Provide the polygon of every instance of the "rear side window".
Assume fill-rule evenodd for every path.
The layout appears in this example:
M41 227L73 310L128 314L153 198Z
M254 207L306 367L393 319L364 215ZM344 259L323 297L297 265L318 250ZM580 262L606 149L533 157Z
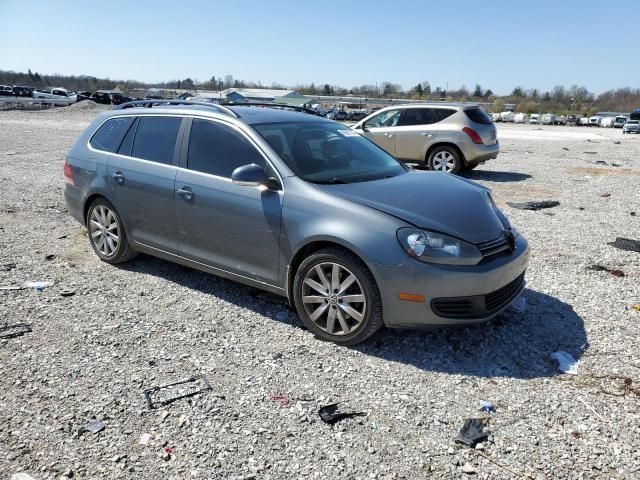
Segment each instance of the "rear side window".
M230 178L233 171L238 167L253 163L265 167L265 162L262 156L252 144L242 135L234 129L221 124L205 120L193 119L189 143L187 165L189 169L226 178Z
M409 108L404 111L404 114L401 119L399 125L402 126L427 125L432 124L438 122L435 114L434 109L428 108Z
M490 125L493 123L491 118L483 111L479 108L473 108L465 110L465 113L470 120L476 123L486 125Z
M105 122L92 137L89 144L96 149L112 153L119 144L121 139L130 123L132 119L129 116L124 118L113 118Z
M138 158L169 165L173 163L174 153L177 138L182 119L178 117L140 117L132 150L132 156Z
M457 110L447 109L438 108L433 110L436 118L436 123L441 121L453 115L456 111Z

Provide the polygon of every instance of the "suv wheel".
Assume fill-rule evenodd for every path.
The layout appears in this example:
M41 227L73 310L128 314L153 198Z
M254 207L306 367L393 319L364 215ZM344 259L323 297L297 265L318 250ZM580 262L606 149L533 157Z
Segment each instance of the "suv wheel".
M462 163L459 153L454 148L446 146L442 146L436 148L431 152L427 161L428 168L432 170L455 174L461 173Z
M89 208L87 216L87 227L89 239L92 247L94 251L102 261L112 264L116 264L130 260L138 254L129 244L127 236L120 218L112 204L102 197L94 200Z
M372 275L364 264L354 254L339 248L327 248L314 253L304 260L298 269L294 282L294 301L297 312L305 325L316 337L342 345L352 345L364 341L383 326L382 305L379 291Z

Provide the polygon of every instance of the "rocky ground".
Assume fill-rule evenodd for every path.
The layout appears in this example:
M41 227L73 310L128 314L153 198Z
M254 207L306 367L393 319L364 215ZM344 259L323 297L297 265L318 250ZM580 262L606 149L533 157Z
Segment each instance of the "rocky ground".
M640 302L640 253L622 251L606 244L620 237L640 239L640 136L622 135L620 130L518 125L498 126L503 150L498 159L465 176L493 189L495 199L532 245L525 313L509 313L479 327L422 332L384 330L359 347L343 348L314 339L279 297L143 255L119 268L101 263L91 251L85 231L67 213L62 195L64 154L100 107L69 107L37 112L0 111L0 286L19 286L30 281L51 281L54 285L44 289L0 290L0 324L30 323L32 332L0 342L0 480L22 472L37 480L65 478L215 479L382 478L538 478L638 478L640 474L640 313L632 308ZM144 389L203 374L212 391L151 410L146 407ZM466 418L483 418L491 435L473 449L453 442ZM363 415L328 425L318 417L319 406L344 400ZM562 374L549 354L564 350L579 361L578 375ZM508 207L506 201L559 200L561 205L548 210L524 211ZM494 403L494 413L479 412L481 399ZM103 429L94 434L84 428L94 418ZM623 271L615 275L592 265Z

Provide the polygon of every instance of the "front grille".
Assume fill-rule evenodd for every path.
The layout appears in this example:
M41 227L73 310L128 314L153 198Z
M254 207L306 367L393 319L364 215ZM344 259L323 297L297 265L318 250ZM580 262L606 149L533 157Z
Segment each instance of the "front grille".
M503 235L498 238L497 239L479 244L477 246L481 253L483 257L483 261L506 253L511 253L511 249L508 243L506 236Z
M509 284L489 294L463 297L439 298L431 300L431 308L440 317L456 319L483 318L493 315L510 304L523 289L525 282L523 273Z

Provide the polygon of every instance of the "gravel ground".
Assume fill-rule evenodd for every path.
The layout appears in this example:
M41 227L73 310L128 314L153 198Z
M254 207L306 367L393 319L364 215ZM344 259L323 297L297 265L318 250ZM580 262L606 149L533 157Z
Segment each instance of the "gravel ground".
M34 332L0 342L0 480L22 471L36 479L81 478L205 479L392 478L640 478L640 362L638 344L640 314L631 307L640 302L640 253L622 251L606 244L617 237L640 238L640 136L622 135L620 130L499 124L500 157L466 176L489 187L514 224L531 242L526 313L509 313L478 327L420 332L384 330L362 345L347 349L315 340L279 297L143 255L120 268L101 263L91 251L84 230L67 214L62 194L64 153L100 107L72 107L39 112L0 111L0 286L47 280L56 284L44 290L0 291L0 324L31 323ZM213 391L149 411L145 406L144 389L201 374L207 376ZM472 450L453 442L466 417L486 418L491 436ZM317 416L319 406L344 399L364 415L327 425ZM561 349L579 359L579 375L562 374L548 355ZM542 211L522 211L506 206L506 201L560 200L560 207ZM94 417L106 425L99 433L83 432L83 427ZM595 264L624 271L624 277L586 268ZM491 414L479 411L479 400L491 401L497 409ZM286 395L289 402L270 399L272 395ZM75 290L74 296L62 297L63 290Z

